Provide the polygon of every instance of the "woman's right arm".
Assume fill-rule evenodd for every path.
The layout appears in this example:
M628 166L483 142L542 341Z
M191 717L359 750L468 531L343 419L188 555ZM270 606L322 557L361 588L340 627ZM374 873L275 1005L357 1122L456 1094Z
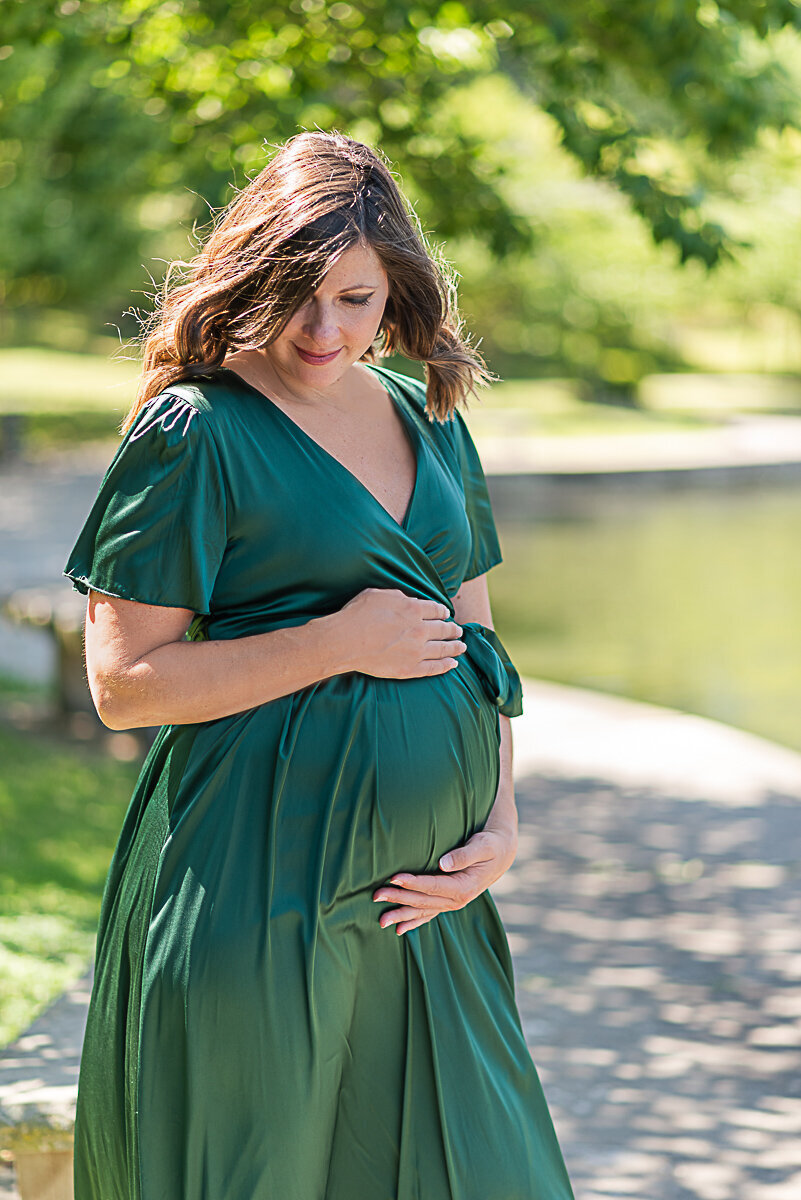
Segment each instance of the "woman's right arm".
M338 611L295 626L229 640L184 641L184 636L195 614L189 609L154 606L109 596L90 589L85 631L87 677L94 704L104 725L116 730L167 724L191 724L216 719L255 707L337 674L355 670L374 675L401 678L438 674L455 667L465 644L457 640L462 628L452 622L444 604L406 596L396 589L366 589Z

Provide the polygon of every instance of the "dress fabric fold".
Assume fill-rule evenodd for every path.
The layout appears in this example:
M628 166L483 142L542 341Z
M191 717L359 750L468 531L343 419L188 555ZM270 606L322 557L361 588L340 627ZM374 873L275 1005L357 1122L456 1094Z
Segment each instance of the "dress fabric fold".
M464 622L465 652L446 674L398 681L348 671L224 719L161 727L141 768L107 876L98 931L95 976L81 1063L75 1134L75 1200L572 1200L572 1192L544 1095L521 1028L506 937L490 892L402 936L377 921L393 904L373 902L373 891L398 871L436 872L439 857L481 829L495 800L500 774L500 716L522 712L521 678L494 629ZM171 386L147 404L120 443L63 572L78 590L191 610L190 640L235 638L295 625L336 611L366 587L393 588L452 607L458 587L502 561L480 459L461 415L443 423L428 421L423 385L386 368L370 366L398 411L414 447L418 474L406 515L397 523L362 483L263 394L228 370Z

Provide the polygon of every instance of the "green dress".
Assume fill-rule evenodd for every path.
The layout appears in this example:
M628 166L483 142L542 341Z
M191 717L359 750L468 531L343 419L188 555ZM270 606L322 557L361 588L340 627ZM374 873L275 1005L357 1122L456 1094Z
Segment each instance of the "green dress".
M434 677L398 680L347 672L220 720L161 727L143 765L109 870L98 931L95 977L82 1056L75 1134L75 1200L569 1200L572 1193L544 1096L520 1026L507 938L489 893L404 935L381 927L373 891L398 871L437 872L438 857L483 827L499 781L500 713L522 712L520 679L495 632L477 623L464 623L466 649L455 668ZM460 586L502 560L481 464L461 414L442 424L427 421L424 385L374 365L403 420L417 455L416 483L404 520L399 524L361 482L267 397L228 370L170 387L147 404L122 440L64 570L75 586L149 604L192 609L189 638L229 639L299 624L339 609L365 587L392 588L448 605Z

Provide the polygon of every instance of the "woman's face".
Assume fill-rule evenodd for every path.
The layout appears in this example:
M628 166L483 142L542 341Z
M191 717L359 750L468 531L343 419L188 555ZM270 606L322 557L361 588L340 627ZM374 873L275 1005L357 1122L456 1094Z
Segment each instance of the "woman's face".
M324 388L336 382L353 363L359 360L376 338L389 292L388 278L379 258L371 248L357 244L346 251L324 277L316 292L292 317L282 332L263 352L281 375L289 374L305 385Z

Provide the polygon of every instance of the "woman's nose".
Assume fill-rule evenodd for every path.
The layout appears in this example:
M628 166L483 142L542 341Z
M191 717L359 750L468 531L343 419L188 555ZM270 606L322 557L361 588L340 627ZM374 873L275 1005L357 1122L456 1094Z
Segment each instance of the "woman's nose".
M305 328L307 335L316 342L325 345L327 340L329 341L337 334L337 324L332 306L313 303L310 307Z

